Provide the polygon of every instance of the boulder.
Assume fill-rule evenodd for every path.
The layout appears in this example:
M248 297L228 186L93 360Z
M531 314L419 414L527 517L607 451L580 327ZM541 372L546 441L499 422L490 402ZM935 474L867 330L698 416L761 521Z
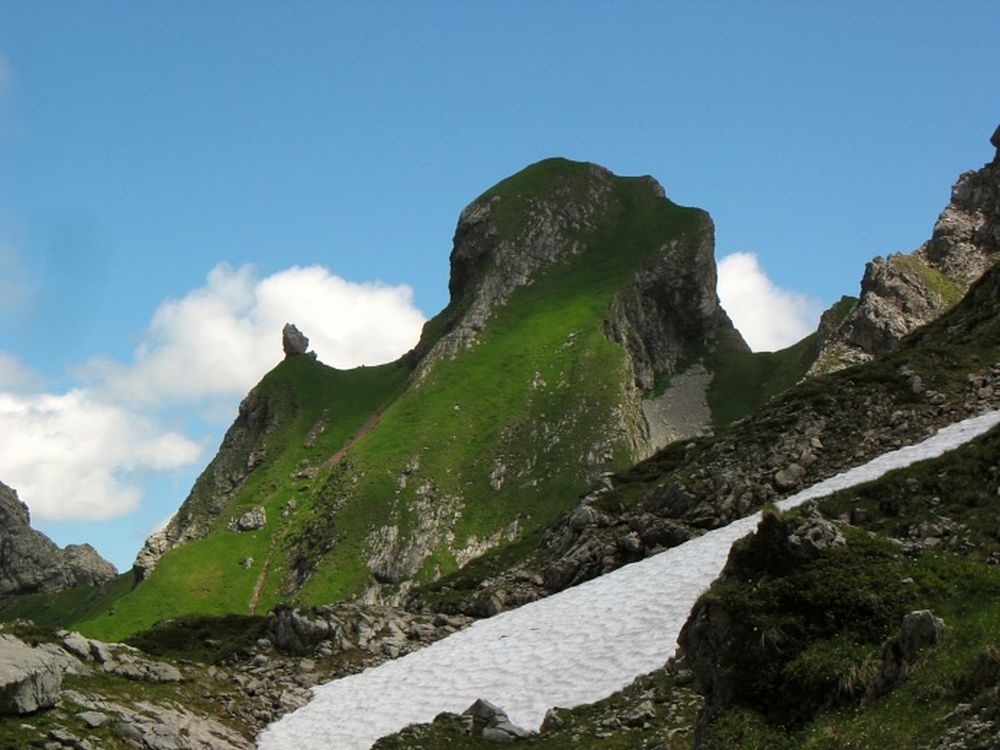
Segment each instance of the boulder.
M283 350L287 358L293 356L303 354L308 350L309 340L296 326L290 323L286 323L282 331L282 342Z
M535 733L512 724L504 710L492 703L483 699L477 699L462 715L471 718L475 725L482 726L482 737L488 741L498 743L508 743L531 736Z
M837 527L832 523L823 518L814 505L807 509L807 517L789 535L786 542L787 547L795 557L801 560L811 560L815 559L828 550L846 545L845 539Z
M0 714L26 714L53 706L57 703L64 673L68 666L69 657L56 648L33 647L10 635L0 635Z
M254 507L241 515L230 520L228 527L230 531L246 532L261 529L266 525L266 515L264 507Z
M927 609L908 613L904 616L899 635L888 643L883 650L882 663L879 673L867 688L866 701L870 702L887 694L906 678L921 651L939 642L944 632L944 622Z

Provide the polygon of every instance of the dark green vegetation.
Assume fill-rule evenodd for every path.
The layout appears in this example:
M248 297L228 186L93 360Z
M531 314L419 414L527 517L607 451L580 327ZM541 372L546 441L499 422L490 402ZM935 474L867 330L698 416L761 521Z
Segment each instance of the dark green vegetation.
M80 587L57 593L33 594L14 597L0 604L0 621L30 620L40 626L55 628L74 622L86 620L107 611L115 601L129 592L133 586L133 577L131 573L124 573L100 587Z
M227 615L219 617L189 616L165 622L131 636L126 642L131 645L154 657L191 660L204 664L217 664L237 656L245 656L250 652L256 641L266 635L262 617L247 615Z
M825 500L821 506L826 515L848 514L857 524L847 530L848 544L811 563L784 566L765 538L746 539L733 548L730 566L738 574L713 588L704 599L723 606L751 629L732 649L733 663L741 681L732 706L715 719L706 735L708 748L913 748L930 746L949 731L965 738L969 748L993 747L996 725L980 738L960 721L995 702L1000 679L998 654L1000 626L1000 542L997 538L999 430L995 430L967 447ZM883 644L897 632L903 611L929 609L947 625L942 642L921 653L908 678L885 697L865 699L866 688L880 669ZM960 703L971 707L953 714Z

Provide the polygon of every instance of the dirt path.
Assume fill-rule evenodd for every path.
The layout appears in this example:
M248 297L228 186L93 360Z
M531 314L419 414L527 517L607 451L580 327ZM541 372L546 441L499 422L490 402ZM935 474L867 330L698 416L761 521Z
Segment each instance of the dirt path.
M248 606L248 614L253 615L258 605L264 584L266 580L270 565L275 552L276 542L272 537L271 547L258 575Z
M350 438L328 459L321 466L322 469L330 469L334 467L342 460L346 453L354 444L368 433L378 422L381 415L381 410L376 410Z

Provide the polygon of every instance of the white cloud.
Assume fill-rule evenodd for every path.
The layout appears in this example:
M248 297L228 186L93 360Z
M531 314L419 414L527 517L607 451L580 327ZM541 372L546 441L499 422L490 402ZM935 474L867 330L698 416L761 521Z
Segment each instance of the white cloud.
M128 477L133 472L170 470L197 460L200 453L199 446L179 433L163 430L153 421L115 405L104 403L92 393L84 390L74 390L62 395L18 395L0 392L0 479L17 489L36 517L47 519L98 519L114 517L136 509L140 499L140 487Z
M0 480L14 487L39 519L106 519L134 511L141 502L143 473L175 470L202 458L199 445L182 433L202 416L224 414L231 420L241 397L282 358L281 329L287 321L299 326L322 361L341 368L393 360L415 344L425 318L413 305L410 287L344 281L322 267L294 267L260 279L252 267L219 265L208 274L205 285L158 306L130 363L95 357L79 369L88 384L60 395L30 391L31 373L15 357L0 353ZM178 427L169 430L162 425L168 409Z
M341 368L391 361L416 343L425 317L412 304L412 290L406 286L392 287L377 283L356 283L343 280L321 267L294 267L260 279L249 265L238 268L220 264L209 273L206 284L180 299L166 301L157 309L131 365L94 358L82 370L83 375L117 397L145 403L192 403L221 397L241 396L281 359L281 329L286 322L294 322L310 339L310 346L324 363Z
M718 294L722 305L753 351L774 351L795 343L815 330L822 310L821 303L803 294L781 288L775 285L762 270L755 253L737 252L722 258L718 264Z

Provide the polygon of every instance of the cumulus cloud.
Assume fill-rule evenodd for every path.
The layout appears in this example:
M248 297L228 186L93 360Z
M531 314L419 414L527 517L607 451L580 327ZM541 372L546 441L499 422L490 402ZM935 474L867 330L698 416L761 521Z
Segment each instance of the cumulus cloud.
M718 294L722 305L753 351L774 351L795 343L815 330L823 307L818 301L803 294L780 288L771 281L763 271L755 253L737 252L722 258L718 264Z
M345 281L321 267L295 267L261 278L251 266L219 265L208 274L205 284L181 298L163 302L155 312L130 363L95 357L78 370L87 384L62 394L41 393L31 372L15 358L0 351L0 479L17 489L37 519L102 519L127 514L140 506L143 474L173 470L203 459L201 446L183 433L199 418L225 414L230 420L241 397L282 358L281 330L285 322L298 324L323 362L342 368L393 360L415 344L425 318L413 305L410 287ZM171 430L162 425L167 411L176 426Z
M135 509L140 501L140 487L132 477L139 472L169 470L194 461L201 454L199 445L177 432L163 430L156 422L116 405L104 403L92 393L84 390L74 390L64 394L19 395L0 392L0 420L4 427L0 434L0 475L4 482L18 489L36 517L47 519L103 519L123 514Z
M321 267L294 267L260 279L251 265L235 268L222 264L210 271L205 285L176 300L168 300L158 307L131 364L93 358L81 371L85 376L118 397L141 403L189 403L244 393L281 359L281 329L286 322L295 323L310 339L310 346L324 363L341 368L382 363L396 358L416 343L425 317L412 305L412 290L406 286L393 287L377 283L357 283L343 280Z

